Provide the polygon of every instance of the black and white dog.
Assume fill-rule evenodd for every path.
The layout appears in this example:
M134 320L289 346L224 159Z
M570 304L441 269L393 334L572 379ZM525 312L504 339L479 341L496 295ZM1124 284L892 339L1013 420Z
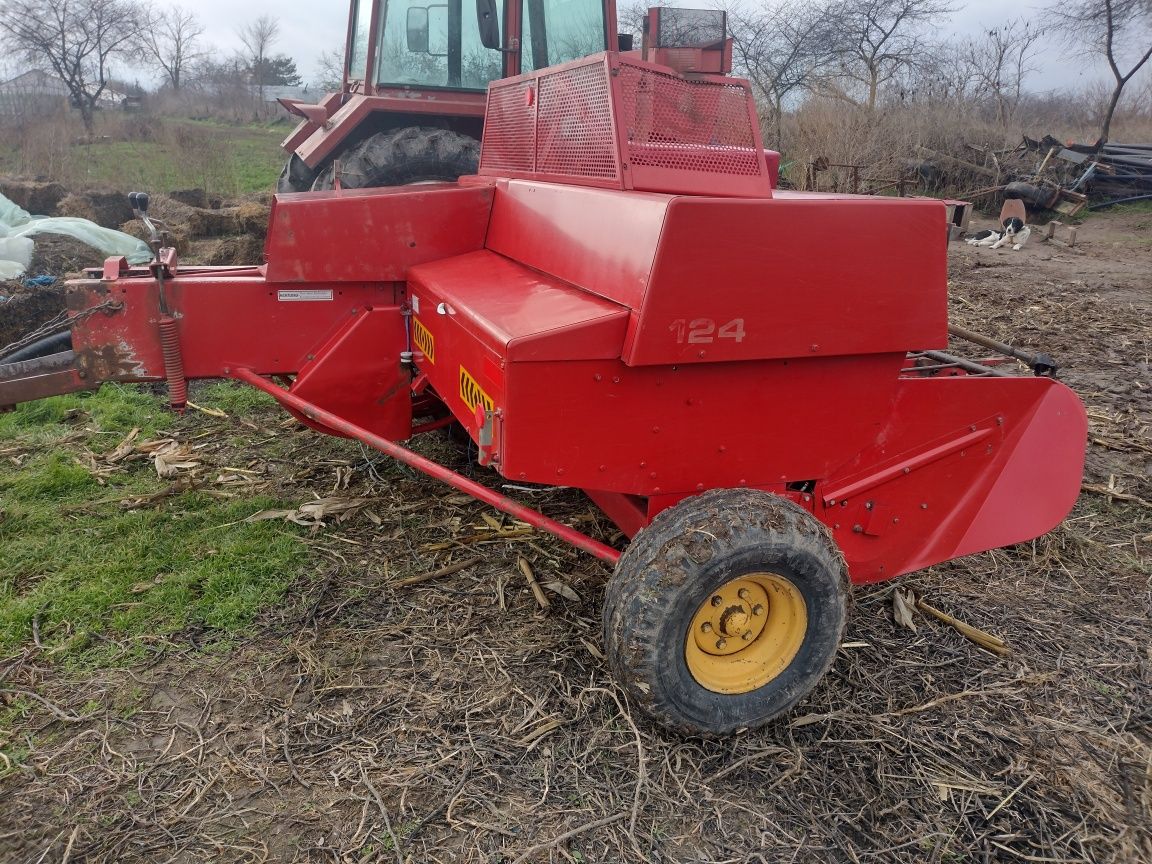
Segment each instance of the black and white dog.
M1027 241L1030 235L1030 229L1022 218L1010 217L1003 222L1004 232L998 241L992 244L991 248L996 249L1010 244L1013 250L1020 250Z
M1011 244L1013 250L1020 250L1030 237L1030 229L1024 221L1018 217L1009 217L1003 221L1003 231L985 230L978 232L972 237L965 241L970 245L988 247L995 249Z

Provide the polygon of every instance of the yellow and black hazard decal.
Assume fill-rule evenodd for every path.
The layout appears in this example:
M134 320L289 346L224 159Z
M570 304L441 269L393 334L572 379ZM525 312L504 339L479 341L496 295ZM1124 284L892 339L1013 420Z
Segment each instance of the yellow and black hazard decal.
M412 338L415 345L423 354L430 363L435 364L435 341L432 334L419 319L413 316Z
M473 377L461 365L459 375L460 397L470 411L475 412L477 407L482 405L488 411L494 410L494 402Z

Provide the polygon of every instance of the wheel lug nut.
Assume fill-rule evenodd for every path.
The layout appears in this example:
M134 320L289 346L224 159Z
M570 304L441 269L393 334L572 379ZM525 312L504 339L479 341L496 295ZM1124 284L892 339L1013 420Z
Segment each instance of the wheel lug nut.
M738 591L738 595L740 599L747 600L749 597L749 592L747 588L742 588Z
M704 622L701 626L702 631L706 633L712 632L714 626L709 622Z
M758 604L753 607L752 611L753 615L758 616L762 615L764 611L764 605Z
M720 595L714 595L711 599L711 605L716 607L722 604L723 600Z
M726 640L722 638L716 642L716 648L721 650L725 648L726 644Z

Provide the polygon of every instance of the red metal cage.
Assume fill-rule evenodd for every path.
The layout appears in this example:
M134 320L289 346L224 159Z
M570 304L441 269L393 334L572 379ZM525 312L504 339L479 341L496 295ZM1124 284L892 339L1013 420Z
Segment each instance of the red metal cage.
M490 86L479 174L652 192L747 197L771 197L771 181L748 82L716 75L686 79L663 67L607 52L562 65L494 82Z

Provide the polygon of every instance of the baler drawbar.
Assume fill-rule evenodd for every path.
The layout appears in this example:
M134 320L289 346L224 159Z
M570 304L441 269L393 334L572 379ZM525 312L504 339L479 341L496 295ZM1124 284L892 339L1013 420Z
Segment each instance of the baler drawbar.
M68 286L69 334L0 360L0 406L97 386L104 381L168 382L177 409L188 379L233 378L268 392L300 421L322 432L354 438L614 565L604 601L604 646L610 666L631 697L661 723L688 733L724 734L762 724L797 704L833 663L845 624L849 583L869 583L1040 535L1057 526L1078 498L1087 424L1079 398L1049 374L1007 375L1017 364L967 360L948 348L945 206L939 201L793 192L775 189L776 154L764 151L748 83L715 74L682 74L631 55L607 52L490 84L479 173L450 183L278 195L272 209L263 265L237 268L183 267L157 237L155 262L141 269L116 258ZM581 488L632 541L620 551L419 455L399 442L451 423L468 432L483 463L508 480ZM1025 354L1039 374L1054 371L1049 357ZM894 251L891 237L916 238Z

